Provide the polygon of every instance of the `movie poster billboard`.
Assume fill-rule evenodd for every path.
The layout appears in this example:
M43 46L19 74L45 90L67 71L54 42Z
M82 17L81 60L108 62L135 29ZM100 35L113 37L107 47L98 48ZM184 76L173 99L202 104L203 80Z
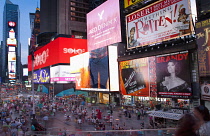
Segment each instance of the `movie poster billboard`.
M210 80L201 80L201 99L204 100L210 101Z
M203 77L210 76L210 19L209 19L199 22L196 23L196 34L198 49L198 57L199 69L199 73L201 77Z
M119 0L108 0L87 14L87 35L88 47L88 51L95 50L95 49L110 45L111 44L121 42L121 28L120 13L120 9Z
M150 5L136 11L126 16L127 42L127 48L129 49L139 47L164 41L182 36L191 34L192 30L191 13L189 0L161 0L159 1L154 3Z
M191 83L190 79L189 63L189 59L188 52L176 52L178 53L174 53L156 56L156 64L157 90L157 96L167 98L167 97L172 98L189 98L192 94Z
M50 83L50 69L48 68L43 69L34 71L34 75L33 80L35 84L41 84Z
M130 60L128 61L124 61L120 62L120 67L119 65L120 73L120 89L122 94L125 95L144 96L149 96L149 72L148 58L141 58L139 59Z

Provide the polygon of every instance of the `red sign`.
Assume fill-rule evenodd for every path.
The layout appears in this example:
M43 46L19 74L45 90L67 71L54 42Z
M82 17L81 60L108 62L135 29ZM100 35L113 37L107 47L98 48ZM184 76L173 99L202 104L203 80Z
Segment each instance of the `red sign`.
M87 52L87 40L85 39L80 39L68 38L60 37L58 38L44 46L36 51L35 50L34 56L35 60L34 61L34 70L56 64L61 63L70 63L70 57L86 52ZM28 57L28 68L30 72L32 69L32 57L30 54Z
M16 22L10 21L8 21L8 26L11 27L15 27L16 26Z

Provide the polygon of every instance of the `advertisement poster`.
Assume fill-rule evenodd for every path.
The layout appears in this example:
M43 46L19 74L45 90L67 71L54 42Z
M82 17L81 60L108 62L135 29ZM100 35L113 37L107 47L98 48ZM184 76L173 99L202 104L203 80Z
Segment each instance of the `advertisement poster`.
M107 47L101 47L103 48L96 49L91 51L90 53L89 62L90 80L90 88L101 89L108 89L109 87L108 81L109 75L108 56L108 52Z
M204 100L210 101L210 80L202 80L201 83L201 99Z
M119 0L108 0L87 14L87 33L88 47L88 51L90 51L99 48L115 43L121 42L121 26L120 15Z
M158 97L162 97L167 98L167 97L172 98L189 98L192 94L191 83L190 79L189 63L189 59L188 52L181 52L179 53L166 54L164 55L156 56L156 69L157 83L157 87Z
M175 38L182 36L191 34L192 29L191 14L190 5L188 0L175 0L171 1L167 0L162 0L143 8L138 10L126 16L127 34L127 48L129 49L143 46L156 43Z
M210 76L210 19L209 19L207 20L206 20L199 22L196 23L196 34L198 49L198 57L199 69L199 73L201 77L203 77Z
M148 58L141 58L139 59L124 61L120 62L120 90L121 90L123 95L129 94L127 95L145 96L149 96L149 77Z
M90 80L89 63L89 58L90 54L91 53L87 52L85 53L71 57L70 60L71 61L70 68L70 73L75 75L75 79L76 87L77 90L83 90L80 88L90 88ZM79 62L81 63L78 63Z
M57 38L41 48L39 50L35 51L34 56L35 60L34 61L34 70L38 69L52 65L60 63L70 63L70 57L87 52L87 40L85 39L67 38L63 37L58 37L60 38ZM32 57L30 54L28 57L28 70L31 71L32 69Z
M39 83L44 83L42 84L46 83L50 83L50 72L49 68L45 68L47 69L43 69L35 71L34 72L34 78L33 76L34 80L33 78L34 83L41 84Z
M75 81L75 76L72 75L69 70L70 70L70 66L66 65L58 65L60 66L55 66L50 68L50 73L51 77L50 79L51 81L49 82L54 83L69 83L73 81Z
M120 89L123 95L142 96L158 97L167 98L173 98L188 99L192 95L191 80L190 82L189 60L188 51L183 51L185 52L180 52L149 57L120 62Z
M134 5L143 1L144 0L124 0L124 8L126 8L132 5Z

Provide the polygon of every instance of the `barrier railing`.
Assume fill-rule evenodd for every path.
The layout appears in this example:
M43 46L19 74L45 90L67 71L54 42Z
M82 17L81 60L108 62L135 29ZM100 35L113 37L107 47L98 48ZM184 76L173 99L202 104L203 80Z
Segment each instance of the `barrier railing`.
M41 136L174 136L176 128L167 128L165 129L148 129L130 130L110 130L92 131L30 131L26 132L26 136L34 136L32 135Z

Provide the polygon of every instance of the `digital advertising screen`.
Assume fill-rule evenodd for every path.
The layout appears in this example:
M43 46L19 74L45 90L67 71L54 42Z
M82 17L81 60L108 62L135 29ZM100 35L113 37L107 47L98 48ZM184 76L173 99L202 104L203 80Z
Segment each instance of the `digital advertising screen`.
M71 73L75 73L76 75L76 83L78 88L77 89L95 91L118 91L117 84L118 86L117 80L115 79L110 80L109 77L115 78L116 77L118 72L116 70L118 69L109 66L109 62L108 47L101 47L103 48L96 49L82 55L75 56L71 58ZM110 63L114 65L116 65L117 61L116 56L112 54L111 58L112 58ZM113 49L110 53L117 53L117 52L116 48L110 48L110 50ZM116 73L109 74L109 70L111 67L111 71ZM77 64L79 60L80 64L81 65L76 65L76 62ZM109 90L112 89L114 90Z
M10 52L15 52L16 51L16 47L10 46L8 48L9 53Z
M145 58L141 58L127 61L120 62L120 88L123 95L142 96L160 97L165 98L171 98L188 99L192 95L192 91L190 77L189 59L188 52L184 51L185 52L179 52L150 57Z
M201 77L203 77L210 76L210 19L209 19L199 22L196 23L196 34L198 49L198 57L199 69L199 73Z
M50 79L51 81L49 82L54 83L68 83L74 81L75 81L75 77L74 75L70 73L70 64L69 66L67 65L58 65L60 66L55 66L50 68L50 73L51 77Z
M189 0L177 0L171 1L165 0L161 0L159 1L154 3L136 11L126 16L127 46L128 49L145 46L151 44L164 41L167 40L176 38L182 36L191 34L192 30L192 26L190 4Z
M28 68L23 68L23 76L28 76Z
M90 54L91 53L87 52L85 53L71 57L70 60L71 61L70 68L70 73L75 75L75 79L76 87L77 90L81 90L81 88L83 88L90 87L86 85L90 84L90 80L89 75L90 77L89 70L89 58ZM78 63L79 62L81 63Z
M116 43L121 42L121 28L120 13L119 0L108 0L87 14L87 33L88 47L88 51L89 51Z
M48 68L43 69L34 71L34 78L33 76L34 79L33 80L35 84L41 84L50 83L50 69Z
M109 56L108 54L109 60L109 73L110 87L110 91L119 91L119 71L117 59L118 58L117 54L118 56L117 51L117 46L108 46L108 50Z
M49 43L36 51L35 50L34 56L35 60L34 61L34 70L52 65L60 63L70 63L70 57L87 52L87 40L85 39L67 38L63 37L59 37ZM28 57L28 70L31 71L32 69L32 57L30 54Z
M8 61L16 61L16 53L14 52L8 52Z

